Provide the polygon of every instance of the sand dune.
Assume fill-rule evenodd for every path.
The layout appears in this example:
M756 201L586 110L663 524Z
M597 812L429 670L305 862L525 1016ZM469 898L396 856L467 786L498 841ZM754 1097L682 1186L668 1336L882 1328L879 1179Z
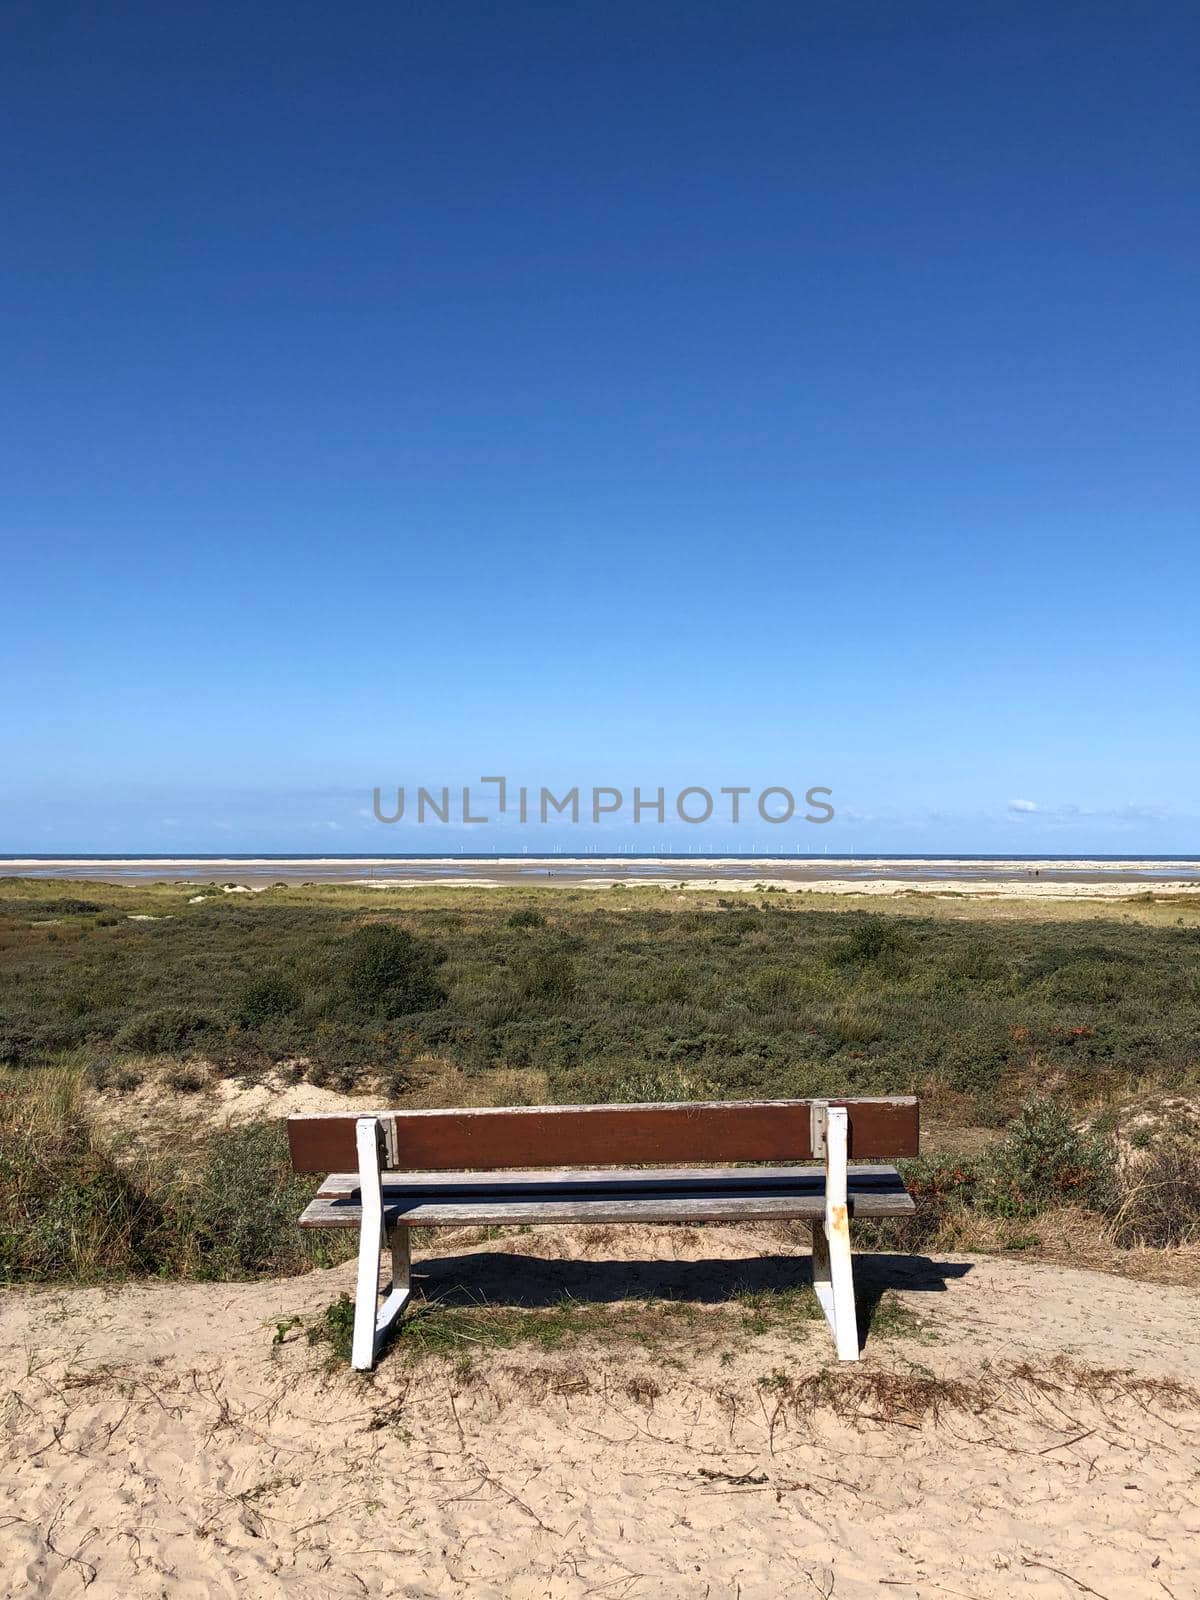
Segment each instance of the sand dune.
M744 1600L822 1595L834 1600L955 1596L1195 1600L1200 1529L1200 1400L1184 1391L1200 1336L1197 1292L1006 1260L875 1258L865 1276L918 1316L904 1337L873 1335L858 1368L833 1364L821 1325L751 1335L721 1300L737 1282L776 1284L805 1274L794 1248L750 1229L653 1229L533 1232L479 1245L444 1237L420 1280L432 1295L464 1282L491 1299L549 1304L565 1291L613 1303L632 1292L694 1296L701 1317L668 1349L609 1342L474 1352L470 1368L437 1358L413 1368L393 1353L370 1382L320 1371L319 1352L294 1331L273 1347L275 1322L313 1316L352 1281L349 1267L280 1283L7 1292L0 1303L5 1461L0 1479L0 1561L5 1595L118 1597L433 1596Z

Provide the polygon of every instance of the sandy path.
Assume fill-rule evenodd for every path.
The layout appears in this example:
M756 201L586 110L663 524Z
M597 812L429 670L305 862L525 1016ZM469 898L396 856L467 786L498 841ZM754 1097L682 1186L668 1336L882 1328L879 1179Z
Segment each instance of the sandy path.
M1107 1600L1197 1600L1200 1538L1200 1403L1153 1389L1161 1378L1189 1379L1200 1340L1200 1294L1008 1260L929 1261L879 1257L865 1275L920 1316L920 1337L873 1337L858 1368L837 1368L820 1324L752 1336L720 1299L736 1282L783 1283L798 1271L789 1249L749 1230L627 1229L599 1235L547 1230L465 1249L444 1237L441 1258L422 1267L431 1292L464 1280L495 1300L516 1287L525 1303L550 1303L564 1291L609 1301L634 1290L694 1296L730 1335L702 1340L687 1332L666 1350L627 1344L479 1351L469 1373L439 1359L410 1370L393 1355L370 1382L323 1376L303 1339L271 1347L276 1319L314 1314L351 1281L349 1267L282 1283L6 1293L0 1303L4 1467L0 1471L0 1567L5 1595L171 1596L434 1596L742 1600L824 1595L830 1600L957 1595L971 1600L1099 1594ZM929 1380L939 1381L940 1415L922 1409ZM814 1410L810 1388L830 1373L833 1387ZM1096 1376L1096 1368L1124 1369L1133 1379Z

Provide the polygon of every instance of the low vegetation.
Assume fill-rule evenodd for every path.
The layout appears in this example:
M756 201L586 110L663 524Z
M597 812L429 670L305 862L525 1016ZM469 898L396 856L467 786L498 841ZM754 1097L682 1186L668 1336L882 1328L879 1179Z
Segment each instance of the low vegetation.
M1187 1089L1200 1083L1200 932L1194 907L1147 922L1127 910L1065 920L922 915L919 899L902 915L807 909L804 895L678 896L649 888L591 895L551 890L534 906L486 892L367 899L351 890L281 888L256 895L195 894L195 885L136 890L89 884L87 899L12 879L0 884L0 1062L36 1068L75 1048L111 1065L146 1053L202 1058L226 1073L253 1073L272 1063L293 1062L313 1081L345 1089L380 1078L401 1095L437 1062L473 1076L528 1071L558 1101L918 1091L932 1114L999 1128L1039 1089L1076 1108L1142 1088Z
M912 1218L858 1224L859 1239L880 1248L924 1249L962 1233L971 1217L1006 1220L1013 1224L1003 1238L1015 1247L1036 1242L1038 1237L1019 1225L1046 1212L1070 1205L1106 1218L1124 1201L1127 1176L1112 1138L1078 1128L1068 1109L1053 1100L1041 1099L1028 1102L1001 1139L976 1156L931 1156L899 1163L916 1208Z
M417 1302L398 1325L392 1342L393 1358L413 1366L432 1358L452 1361L466 1369L484 1351L524 1347L551 1353L585 1342L602 1346L616 1345L653 1354L660 1367L671 1365L670 1348L685 1345L692 1359L699 1351L730 1351L747 1340L770 1334L805 1340L814 1326L824 1329L824 1315L810 1286L737 1292L728 1301L704 1310L686 1299L636 1298L623 1304L591 1303L565 1295L557 1304L538 1308L445 1301ZM325 1348L331 1368L349 1361L353 1327L353 1303L344 1293L303 1331L309 1344ZM890 1295L860 1306L861 1325L877 1338L928 1338L921 1321ZM282 1343L292 1329L281 1324L275 1338Z
M207 1133L186 1150L134 1148L99 1132L87 1113L79 1068L37 1071L0 1077L0 1282L100 1282L136 1277L235 1279L287 1275L330 1264L352 1253L353 1236L297 1230L295 1219L314 1191L315 1180L291 1172L281 1123L265 1119ZM1061 1106L1044 1100L1028 1103L1005 1136L977 1158L926 1158L901 1164L918 1209L913 1219L857 1224L859 1243L877 1248L924 1249L969 1235L971 1217L998 1218L1010 1224L1000 1243L1012 1249L1040 1242L1029 1222L1068 1205L1091 1213L1117 1246L1165 1246L1200 1242L1200 1143L1174 1130L1123 1156L1111 1137L1081 1131ZM457 1340L503 1343L507 1337L544 1344L621 1325L627 1338L638 1333L610 1308L565 1302L555 1316L450 1305L414 1321L408 1348L446 1348ZM734 1295L746 1331L758 1332L818 1315L808 1290ZM686 1315L687 1307L673 1304L663 1315Z

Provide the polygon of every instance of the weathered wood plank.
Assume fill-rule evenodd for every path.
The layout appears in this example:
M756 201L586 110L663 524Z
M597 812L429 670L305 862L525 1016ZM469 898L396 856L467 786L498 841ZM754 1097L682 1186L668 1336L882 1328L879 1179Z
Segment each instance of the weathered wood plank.
M682 1199L658 1197L629 1201L595 1199L528 1202L490 1200L464 1203L421 1203L408 1207L386 1204L384 1210L389 1227L398 1221L412 1227L580 1224L743 1222L777 1220L811 1220L823 1217L824 1199L820 1195L787 1197L766 1195L757 1197ZM355 1203L317 1200L311 1203L299 1220L302 1228L358 1228L362 1209ZM908 1196L862 1195L850 1197L850 1215L857 1219L899 1217L911 1214L914 1208Z
M382 1112L396 1164L423 1170L601 1166L605 1161L628 1163L787 1161L813 1157L810 1100L785 1101L460 1109ZM848 1111L850 1153L856 1157L917 1155L919 1148L919 1107L913 1097L831 1099ZM291 1116L287 1122L293 1169L329 1172L343 1169L355 1163L355 1113Z
M683 1193L604 1188L590 1194L544 1194L519 1198L507 1197L498 1191L386 1189L383 1197L386 1223L421 1227L507 1224L693 1222L797 1219L808 1220L824 1216L824 1183L783 1192L767 1185ZM915 1210L914 1203L896 1176L891 1186L860 1188L852 1184L848 1198L850 1215L857 1218L906 1216ZM300 1226L308 1228L357 1228L362 1210L355 1193L340 1196L316 1198L305 1211Z

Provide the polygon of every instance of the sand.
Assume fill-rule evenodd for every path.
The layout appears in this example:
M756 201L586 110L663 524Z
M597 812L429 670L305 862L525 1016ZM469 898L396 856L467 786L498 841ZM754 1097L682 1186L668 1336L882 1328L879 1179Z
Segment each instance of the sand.
M464 1282L491 1299L547 1304L563 1293L614 1301L633 1290L680 1294L732 1332L701 1339L694 1323L666 1351L629 1344L476 1351L469 1373L440 1358L411 1369L393 1353L370 1380L322 1373L316 1349L294 1330L273 1346L275 1323L314 1315L352 1281L350 1266L279 1283L7 1291L0 1300L4 1438L0 1488L0 1569L4 1596L181 1597L363 1596L759 1600L820 1595L832 1600L1101 1596L1106 1600L1194 1600L1200 1592L1200 1400L1161 1389L1161 1380L1191 1380L1200 1331L1198 1292L1004 1259L861 1258L863 1282L886 1286L919 1318L914 1337L872 1336L857 1367L833 1364L822 1324L751 1336L721 1300L738 1281L773 1284L804 1276L806 1251L762 1229L543 1230L478 1244L443 1234L417 1280L432 1295ZM831 1385L823 1403L808 1403L823 1372Z
M677 888L725 893L766 889L840 896L878 897L911 894L1017 900L1108 900L1146 894L1200 897L1200 877L1195 860L1013 859L963 858L712 857L660 858L535 856L479 859L429 857L405 860L382 857L243 858L93 859L8 858L2 867L31 877L120 882L158 881L199 882L232 873L241 881L224 885L224 893L264 891L276 883L343 883L379 891L422 887L469 888Z

